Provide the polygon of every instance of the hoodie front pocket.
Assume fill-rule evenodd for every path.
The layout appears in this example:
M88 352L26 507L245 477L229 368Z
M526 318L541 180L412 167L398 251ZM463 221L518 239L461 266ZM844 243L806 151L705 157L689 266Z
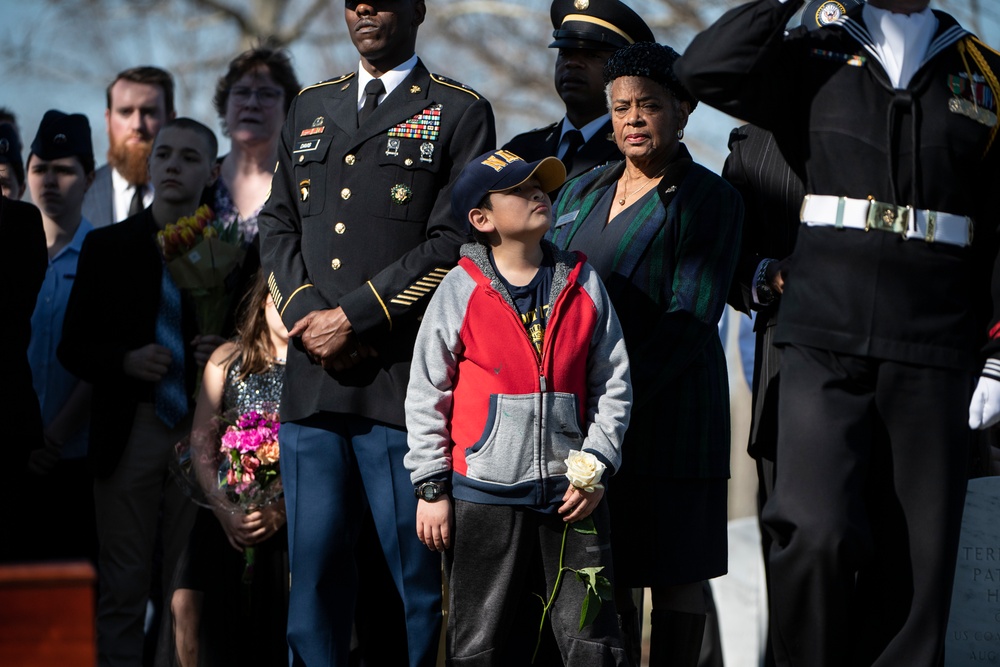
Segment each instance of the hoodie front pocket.
M494 394L490 396L490 407L483 433L479 441L466 450L467 478L508 486L533 480L538 476L535 472L535 435L538 431L538 417L536 409L537 395L516 395Z

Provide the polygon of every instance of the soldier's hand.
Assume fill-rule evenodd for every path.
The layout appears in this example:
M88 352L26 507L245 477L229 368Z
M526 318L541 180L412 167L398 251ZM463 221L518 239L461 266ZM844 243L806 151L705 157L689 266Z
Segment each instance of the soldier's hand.
M123 364L123 370L126 375L143 381L156 382L163 378L169 368L172 357L169 349L155 343L150 343L140 348L127 352L124 357Z
M307 352L314 362L325 364L331 362L347 348L348 354L354 351L351 345L353 344L352 327L343 309L337 308L311 312L297 322L289 333L290 337L299 336Z
M973 429L985 429L1000 422L1000 382L988 377L981 376L979 380L970 403L969 414L969 426Z
M335 357L325 359L321 362L325 369L339 372L344 371L362 362L362 360L378 356L377 351L372 347L358 341L356 336L351 336L351 340Z

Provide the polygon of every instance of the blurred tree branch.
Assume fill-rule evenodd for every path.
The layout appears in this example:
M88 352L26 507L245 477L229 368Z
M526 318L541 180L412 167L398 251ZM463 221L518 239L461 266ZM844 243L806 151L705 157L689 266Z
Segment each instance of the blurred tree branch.
M358 57L344 29L341 5L325 0L36 0L41 19L32 25L0 26L0 37L7 46L0 55L5 72L52 82L53 86L92 85L99 96L116 71L139 64L155 64L170 70L177 77L179 111L211 122L214 118L211 102L214 83L232 57L251 46L267 43L290 49L301 81L307 84L355 69ZM555 51L546 47L551 40L548 0L432 0L418 42L418 52L432 71L439 71L478 90L493 103L498 123L498 137L502 142L516 133L554 121L564 113L552 82ZM625 0L649 23L658 39L682 51L692 37L740 0ZM1000 2L976 0L935 0L934 6L954 14L959 21L994 47L1000 46Z

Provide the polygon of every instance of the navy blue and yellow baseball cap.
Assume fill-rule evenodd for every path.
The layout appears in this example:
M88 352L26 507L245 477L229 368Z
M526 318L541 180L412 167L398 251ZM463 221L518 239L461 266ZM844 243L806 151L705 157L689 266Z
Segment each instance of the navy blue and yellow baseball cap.
M75 155L80 161L86 173L94 170L94 158L89 120L82 114L69 114L53 109L45 113L30 148L30 153L44 160L53 160Z
M810 0L802 10L801 25L810 30L821 28L836 21L855 8L864 5L863 0Z
M562 185L566 177L565 167L559 159L550 156L534 162L529 163L510 151L502 150L494 150L479 156L468 163L456 179L451 198L453 216L459 220L466 220L470 211L478 206L488 194L504 191L521 184L533 177L538 177L543 192L550 192Z
M619 0L553 0L550 10L554 40L548 48L569 48L612 51L637 42L655 42L653 32L636 12Z

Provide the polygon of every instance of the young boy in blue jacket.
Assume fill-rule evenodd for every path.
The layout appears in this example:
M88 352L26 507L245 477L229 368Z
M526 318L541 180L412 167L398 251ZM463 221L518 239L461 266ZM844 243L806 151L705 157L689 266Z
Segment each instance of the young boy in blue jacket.
M566 169L553 157L530 163L502 149L480 156L467 165L455 183L452 198L453 214L468 221L478 242L464 245L459 265L442 282L427 307L416 342L406 401L409 452L405 460L418 498L417 535L429 548L444 552L450 590L447 652L450 665L505 665L530 663L540 630L543 605L564 663L576 666L627 665L614 609L609 600L589 622L581 623L581 607L592 589L566 569L600 568L600 576L611 578L610 528L601 474L617 470L631 402L628 360L620 326L600 279L579 253L561 251L543 239L551 224L551 203L546 193L563 184ZM591 518L596 533L568 529L572 523Z

